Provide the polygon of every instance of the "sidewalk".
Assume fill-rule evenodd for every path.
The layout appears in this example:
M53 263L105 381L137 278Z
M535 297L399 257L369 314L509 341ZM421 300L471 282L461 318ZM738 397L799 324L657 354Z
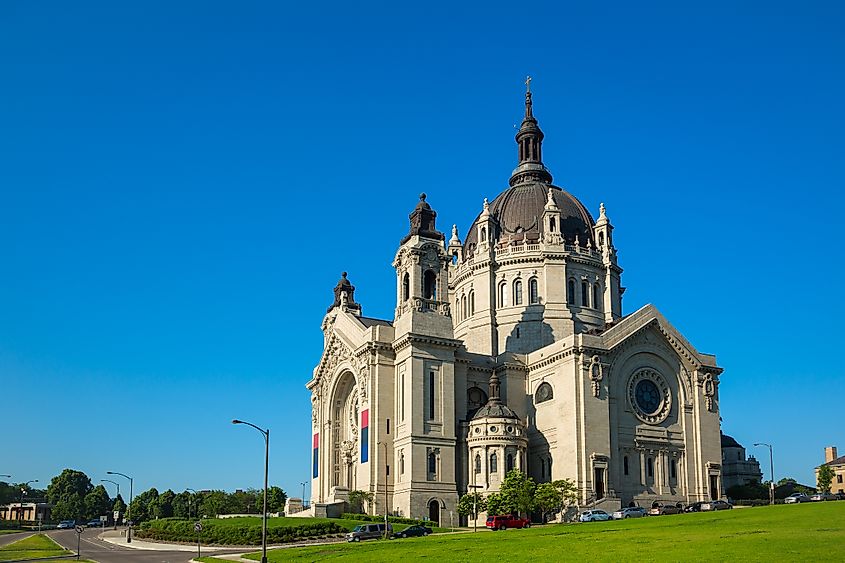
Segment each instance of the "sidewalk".
M197 549L196 544L187 544L167 543L139 540L133 537L131 543L127 543L125 533L125 529L121 530L109 530L98 535L98 538L104 541L121 547L144 550L163 551L173 551L196 552ZM200 549L204 552L214 552L222 550L231 550L232 548L221 547L217 546L204 546Z

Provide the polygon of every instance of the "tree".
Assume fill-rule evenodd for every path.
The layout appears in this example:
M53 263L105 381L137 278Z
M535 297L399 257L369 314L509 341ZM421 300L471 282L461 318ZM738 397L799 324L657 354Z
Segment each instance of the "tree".
M367 507L372 505L374 497L373 493L359 490L354 490L349 492L349 499L350 511L357 513L361 513L364 512L365 502Z
M505 500L503 496L499 491L488 495L485 500L486 506L487 514L491 516L505 514L513 511L511 507L505 503Z
M156 503L159 495L158 490L154 487L134 497L130 505L129 515L133 522L137 522L146 521L154 518L157 511Z
M478 513L487 510L487 502L481 493L475 492L464 494L459 500L458 507L458 513L463 516L471 516L476 520Z
M121 495L118 495L115 499L111 509L121 514L125 514L127 508L125 503Z
M174 514L173 502L176 495L172 490L169 489L159 495L156 505L157 510L156 511L155 517L160 518L168 518L173 516Z
M52 517L57 520L69 519L83 519L86 511L85 498L93 489L90 479L85 473L70 469L64 469L61 474L53 478L47 490L47 499L49 503L53 504Z
M532 478L526 475L517 469L512 469L506 476L500 488L500 493L502 497L502 508L506 512L499 512L499 514L506 513L512 513L529 514L534 507L534 494L536 486Z
M544 483L537 486L534 497L535 505L543 514L543 520L545 521L547 514L562 511L568 506L577 502L577 490L574 481L567 479Z
M222 514L226 503L226 494L224 491L216 490L202 494L199 504L200 508L199 515L203 517L215 517L220 514Z
M84 497L85 513L85 518L89 520L97 518L101 516L108 516L112 505L112 502L104 486L98 485Z
M831 485L835 474L831 467L825 464L819 468L817 476L817 487L820 491L829 493L831 489Z
M196 501L193 497L193 494L187 491L183 491L183 492L176 494L172 502L173 512L173 516L180 518L188 518L196 516Z

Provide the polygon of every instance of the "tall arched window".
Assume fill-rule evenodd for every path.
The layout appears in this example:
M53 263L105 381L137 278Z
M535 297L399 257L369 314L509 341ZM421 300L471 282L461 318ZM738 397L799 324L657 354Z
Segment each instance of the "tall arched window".
M400 464L399 462L400 468L400 474L404 474L405 470L405 461L404 452L400 452Z
M480 454L476 454L475 459L475 473L477 474L481 473L481 459Z
M589 285L587 281L582 281L581 288L581 305L584 307L590 307L589 300Z
M495 475L498 471L497 464L497 454L493 452L490 456L490 473Z
M512 454L508 454L506 460L506 471L509 472L514 469L514 459Z
M522 305L522 281L518 279L513 283L513 305Z
M532 277L529 281L529 286L528 290L529 294L529 304L539 304L538 282L537 278Z
M600 287L598 283L593 285L593 299L592 303L594 309L601 309L600 305L601 301L600 296Z
M462 319L465 319L467 316L467 299L465 295L461 297L461 309Z
M601 232L599 234L599 246L602 247L604 246L604 234L605 233Z
M670 470L670 478L674 480L677 478L677 461L673 459L672 461L671 459Z
M469 314L470 316L474 315L475 306L474 291L470 291L469 296Z
M573 279L569 279L567 285L567 303L571 305L575 305L575 282Z
M430 270L426 270L424 277L424 299L437 300L437 277L435 273Z
M408 301L410 294L410 287L409 274L406 272L403 277L403 301Z
M555 217L551 217L549 222L550 228L550 232L554 233L556 230L556 221Z
M480 233L480 242L486 242L487 238L487 234L486 227L482 227Z
M437 470L436 455L432 451L428 456L428 471L431 475L436 474Z
M647 468L647 477L652 479L654 475L653 460L651 457L649 457L646 464Z
M506 282L502 281L498 287L498 303L501 308L507 306L507 286Z

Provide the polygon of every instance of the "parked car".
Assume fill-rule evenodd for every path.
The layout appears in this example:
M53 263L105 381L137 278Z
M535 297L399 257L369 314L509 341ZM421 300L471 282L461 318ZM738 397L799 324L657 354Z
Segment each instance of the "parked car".
M810 496L810 500L815 502L820 501L828 501L837 500L836 495L828 492L820 492Z
M582 522L603 521L607 521L611 519L611 516L603 510L596 509L594 510L588 510L581 513L579 517L579 521Z
M57 525L57 529L73 529L75 526L75 521L73 520L64 520L66 521L62 521Z
M715 500L711 501L702 503L701 507L701 511L715 511L732 509L733 505L723 500Z
M103 526L103 522L98 519L92 519L86 523L86 527L101 527Z
M486 527L492 530L504 530L508 528L526 528L530 527L530 520L516 516L510 515L501 515L497 516L491 516L486 519Z
M425 526L419 525L413 525L401 531L396 533L390 537L397 538L402 538L423 536L427 536L432 533L432 529Z
M346 538L348 542L357 542L368 539L377 539L383 537L385 534L385 524L381 523L382 524L369 524L356 526L352 531L346 534ZM388 534L392 534L392 525L388 524Z
M668 504L654 503L649 511L648 510L648 515L653 516L673 514L678 514L683 512L683 507L680 503L674 504L676 505Z
M803 493L792 493L784 499L784 503L788 504L808 502L810 501L810 497Z
M845 500L845 492L840 491L834 494L834 496L839 500Z
M693 503L686 507L684 511L689 513L692 512L699 512L703 509L701 508L704 503L705 502L699 501Z
M621 519L633 518L637 518L642 517L647 515L647 510L643 507L635 506L637 507L627 507L620 510L612 513L612 518L616 520Z

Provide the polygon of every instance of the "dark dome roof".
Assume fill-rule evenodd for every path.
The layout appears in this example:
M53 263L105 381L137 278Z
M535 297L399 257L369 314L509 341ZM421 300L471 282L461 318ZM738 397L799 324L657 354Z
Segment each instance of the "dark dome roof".
M499 194L489 205L490 214L496 219L500 228L499 237L500 241L507 241L509 236L524 233L523 237L530 242L539 241L544 230L542 219L550 187L555 201L560 210L561 216L560 229L567 242L573 242L577 235L581 244L585 245L589 239L595 247L592 228L596 223L590 214L577 198L560 188L541 182L520 183ZM478 215L466 235L465 246L469 255L473 254L477 241L476 224L481 214Z
M475 415L471 418L474 420L487 417L502 418L514 419L519 420L519 417L506 405L498 401L490 401L476 411Z
M721 434L721 448L742 448L742 446L732 437L728 435Z

